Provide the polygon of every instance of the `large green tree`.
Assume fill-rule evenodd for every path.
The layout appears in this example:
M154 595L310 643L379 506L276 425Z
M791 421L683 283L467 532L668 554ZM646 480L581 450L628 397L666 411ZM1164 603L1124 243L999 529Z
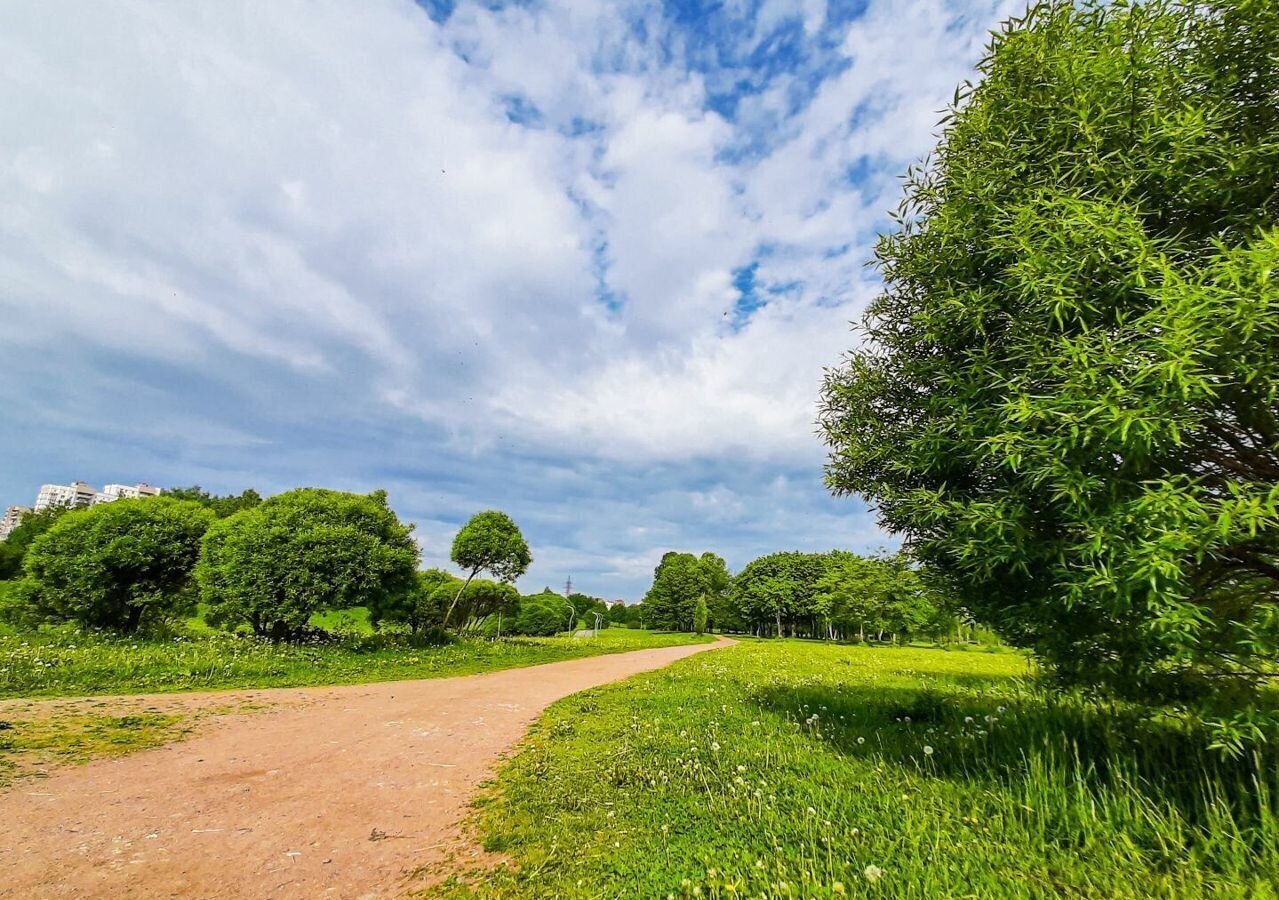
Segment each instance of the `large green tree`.
M247 623L255 633L277 641L292 640L304 630L314 612L359 606L384 607L387 597L414 590L419 551L408 526L403 525L388 505L385 491L362 495L319 489L300 489L284 493L214 523L205 536L196 574L211 623L232 627Z
M826 381L821 425L831 448L827 480L835 491L872 497L886 526L904 535L917 554L961 589L976 611L1014 641L1037 649L1063 679L1159 693L1210 684L1247 683L1273 660L1279 641L1279 214L1279 4L1265 0L1151 0L1141 4L1062 1L1038 4L994 38L976 87L961 89L932 162L911 172L896 227L876 248L886 288L866 313L862 346Z
M64 513L33 541L24 561L26 578L22 586L22 597L39 619L65 621L132 634L144 626L189 613L195 605L192 577L204 535L214 516L198 504L160 497L122 500Z
M445 615L443 625L447 625L465 589L480 572L488 572L498 581L509 583L514 581L526 572L532 561L530 550L518 526L508 515L499 511L490 510L475 514L459 531L454 540L451 553L451 560L468 573Z
M733 601L740 617L752 629L761 635L769 631L778 636L801 629L807 634L816 635L820 633L819 623L826 617L825 594L819 590L819 582L827 570L829 557L825 554L790 552L779 552L760 557L747 564L734 580Z
M654 581L643 601L647 612L646 624L652 628L689 632L693 627L696 600L708 592L712 571L702 560L690 553L666 552L654 572Z

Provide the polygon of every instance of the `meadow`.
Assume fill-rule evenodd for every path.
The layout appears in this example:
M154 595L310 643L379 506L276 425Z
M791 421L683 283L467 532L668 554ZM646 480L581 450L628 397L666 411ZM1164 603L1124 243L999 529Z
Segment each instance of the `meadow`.
M221 689L307 686L455 676L618 652L699 642L695 635L606 628L595 638L551 637L544 638L460 639L441 644L422 643L403 631L370 632L360 610L331 614L343 619L321 623L339 629L329 641L305 644L274 644L245 635L215 631L196 621L166 637L130 638L70 626L44 627L37 631L0 630L0 699Z
M486 847L506 860L500 866L449 879L433 893L448 897L1046 897L1273 897L1279 894L1279 774L1276 750L1233 759L1214 753L1189 721L1037 690L1028 658L1018 653L842 646L785 640L753 641L679 662L668 669L572 696L551 707L478 804L472 826Z

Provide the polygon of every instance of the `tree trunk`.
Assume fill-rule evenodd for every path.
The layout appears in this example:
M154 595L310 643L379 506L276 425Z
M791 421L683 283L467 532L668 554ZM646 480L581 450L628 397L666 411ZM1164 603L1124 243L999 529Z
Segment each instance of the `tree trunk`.
M464 583L455 596L443 620L442 627L446 630L450 618L456 606L464 592L478 572L478 568L471 571Z
M124 632L131 635L137 632L143 611L143 607L139 606L129 606L124 628Z

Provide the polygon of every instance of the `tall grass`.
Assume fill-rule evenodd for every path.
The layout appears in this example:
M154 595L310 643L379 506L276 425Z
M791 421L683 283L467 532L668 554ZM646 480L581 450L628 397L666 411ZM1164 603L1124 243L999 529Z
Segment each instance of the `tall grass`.
M745 642L736 648L684 661L667 670L570 698L552 707L478 812L477 825L489 848L509 855L513 864L439 889L445 895L556 897L839 897L851 895L907 897L1274 897L1279 876L1276 753L1230 760L1206 751L1203 737L1184 724L1074 697L1050 700L1035 692L1024 657L1011 653L956 653L937 650L845 648L795 642Z

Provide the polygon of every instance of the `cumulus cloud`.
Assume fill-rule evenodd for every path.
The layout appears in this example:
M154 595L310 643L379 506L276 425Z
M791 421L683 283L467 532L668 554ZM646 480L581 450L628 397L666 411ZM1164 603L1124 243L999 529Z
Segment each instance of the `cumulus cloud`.
M670 546L722 549L735 565L771 547L869 546L882 541L863 506L824 497L813 419L823 367L834 364L854 340L847 328L877 288L863 264L898 190L894 176L931 147L939 112L980 53L986 31L1014 8L1001 0L919 0L907 16L891 0L874 0L854 15L814 0L727 3L681 18L644 2L549 2L538 6L462 3L445 16L404 1L115 3L11 5L0 11L0 203L0 419L5 435L0 502L20 502L43 480L136 478L280 489L304 482L367 489L385 484L419 525L428 560L442 561L455 524L475 507L508 506L542 531L536 583L565 568L597 575L601 592L638 594L654 561Z

